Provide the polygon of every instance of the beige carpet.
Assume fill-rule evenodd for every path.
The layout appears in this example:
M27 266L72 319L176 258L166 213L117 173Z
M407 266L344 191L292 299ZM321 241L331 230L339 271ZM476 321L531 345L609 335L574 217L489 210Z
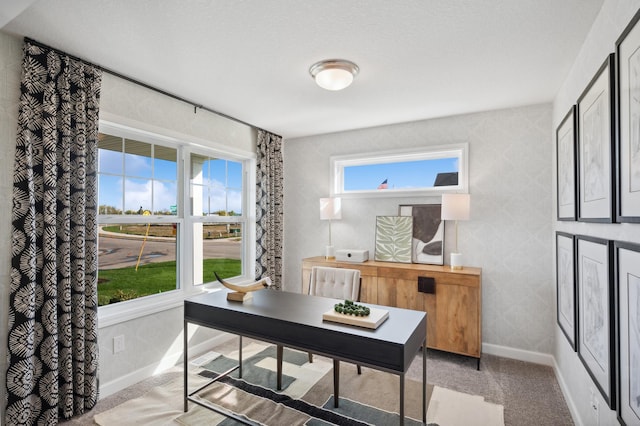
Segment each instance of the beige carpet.
M332 396L333 384L330 359L315 357L313 363L294 364L285 362L284 374L293 378L293 382L281 393L294 399L293 409L288 406L223 383L216 383L199 394L200 398L211 401L234 412L241 412L253 420L265 425L305 425L312 417L295 406L297 402L319 407L326 406L328 410L333 410ZM189 412L183 413L183 389L182 378L153 389L141 397L131 400L95 416L94 421L101 426L122 425L183 425L187 426L214 425L224 421L224 417L193 403L189 403ZM365 368L362 375L357 375L355 366L342 363L340 389L340 407L337 412L345 416L358 416L362 410L368 410L382 416L399 412L398 376ZM429 384L427 422L442 426L469 425L504 425L503 406L485 402L483 397L453 391ZM407 418L421 420L421 384L412 380L405 380L405 406ZM210 380L198 375L202 368L191 366L189 388L194 389ZM264 345L253 343L243 349L243 359L247 360L266 349ZM255 365L262 369L275 371L275 359L268 356ZM237 359L237 353L224 354L228 358Z

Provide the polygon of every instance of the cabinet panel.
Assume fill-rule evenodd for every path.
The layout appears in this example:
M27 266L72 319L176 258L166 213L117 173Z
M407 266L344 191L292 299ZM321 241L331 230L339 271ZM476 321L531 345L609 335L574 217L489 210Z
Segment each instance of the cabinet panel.
M457 285L439 285L436 291L436 309L439 315L435 322L436 328L436 341L434 347L447 351L480 357L479 312L479 306L478 289L473 287Z

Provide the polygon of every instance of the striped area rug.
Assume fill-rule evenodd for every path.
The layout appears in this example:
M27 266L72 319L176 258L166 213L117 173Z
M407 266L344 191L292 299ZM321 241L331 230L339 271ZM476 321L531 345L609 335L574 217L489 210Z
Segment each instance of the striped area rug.
M399 381L397 376L363 367L359 376L354 365L341 363L339 408L334 408L332 361L317 355L310 364L306 353L285 349L284 363L283 391L276 391L275 347L252 342L243 349L243 378L239 379L236 372L200 392L197 397L263 425L303 425L314 426L337 425L388 425L399 424ZM239 423L191 402L187 413L182 412L182 380L177 380L151 391L143 396L95 416L94 420L98 425L125 424L168 424L190 426L210 425L231 426ZM428 385L428 424L434 426L482 424L500 426L504 424L502 406L486 403L482 397L464 394ZM192 368L189 387L195 389L217 373L237 364L237 352L223 355L212 353L200 358ZM420 383L406 379L405 384L405 425L420 425L422 416L421 403L422 388Z

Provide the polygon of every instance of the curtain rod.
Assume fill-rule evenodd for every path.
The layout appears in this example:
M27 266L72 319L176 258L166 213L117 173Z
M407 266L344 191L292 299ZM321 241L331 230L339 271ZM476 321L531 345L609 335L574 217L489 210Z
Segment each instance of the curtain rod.
M194 108L194 114L200 109L258 130L266 131L272 133L266 130L239 119L217 111L174 94L168 92L122 74L112 70L88 61L73 55L30 38L24 36L24 41L46 49L51 50L59 54L64 55L88 65L95 67L114 76L151 90L174 99L193 106ZM275 136L281 137L279 134Z

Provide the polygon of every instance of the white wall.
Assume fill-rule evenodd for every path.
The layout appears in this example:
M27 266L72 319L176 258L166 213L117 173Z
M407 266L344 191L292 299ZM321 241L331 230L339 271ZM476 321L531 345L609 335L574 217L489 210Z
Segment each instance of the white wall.
M22 58L22 41L0 32L0 218L10 218L12 213L13 168L15 149ZM6 391L6 374L7 352L6 348L8 320L8 301L10 278L11 256L11 220L0 220L0 419L4 419Z
M615 42L640 6L640 0L605 0L601 9L570 72L558 93L553 104L553 126L551 130L555 135L555 130L572 105L576 103L581 94L607 56L615 51ZM594 411L589 407L590 393L595 386L578 357L569 345L560 328L555 326L555 356L565 393L568 397L568 402L580 424L591 425L598 424ZM552 183L553 201L552 221L554 225L554 229L575 234L583 234L613 240L640 242L640 224L595 224L572 222L556 222L555 151L553 150L553 164L554 178ZM596 390L599 401L599 425L618 425L615 412L607 408L605 403ZM555 251L554 243L551 249Z
M550 191L552 168L550 163L552 144L549 130L551 126L551 105L532 106L392 125L361 130L288 140L284 142L285 180L285 280L288 290L300 290L301 282L301 258L322 255L328 239L328 224L319 220L319 198L329 195L329 156L336 155L468 142L470 154L471 221L459 223L459 246L467 265L483 267L483 340L495 351L494 345L545 354L553 353L554 307L554 288L551 269L551 196ZM374 253L376 215L397 215L398 204L439 202L440 198L414 197L416 198L343 199L343 219L332 224L333 243L336 249L345 248L368 249L372 258ZM445 247L445 259L453 246L453 233L447 223Z

